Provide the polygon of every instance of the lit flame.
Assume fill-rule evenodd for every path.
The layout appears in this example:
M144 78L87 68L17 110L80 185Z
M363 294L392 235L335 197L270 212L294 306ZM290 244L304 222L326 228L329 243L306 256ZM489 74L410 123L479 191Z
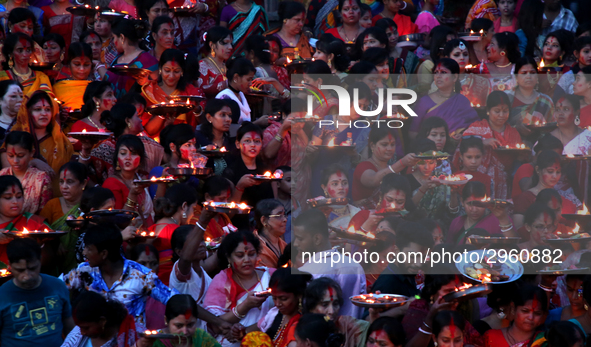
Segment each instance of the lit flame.
M229 206L229 208L235 208L236 206L237 205L233 202L231 202Z
M588 210L585 204L583 204L583 209L578 211L577 212L578 215L585 215L589 214Z
M473 67L473 65L471 64L469 64L465 66L465 69L472 69Z
M353 226L350 226L347 230L347 232L352 233L354 234L355 232L355 230Z
M567 154L566 156L569 158L573 158L576 157L572 154Z
M248 205L247 204L243 202L244 203L241 203L237 206L241 209L247 209L248 207Z
M577 222L575 225L575 228L571 231L574 233L578 233L580 229L580 227Z
M174 102L173 100L170 100L170 103L171 105L175 103Z
M209 238L208 236L206 239L206 242L210 242L211 240L210 236Z
M153 177L150 179L152 182L156 182L157 180L157 178L156 177Z
M463 285L459 287L456 287L455 290L456 292L464 290L469 288L473 286L473 285L467 283L463 283Z
M225 147L222 147L220 150L220 152L226 152L227 151Z
M86 129L83 129L82 133L86 133Z
M373 233L369 232L367 232L366 236L369 238L375 239L375 235Z
M10 272L6 269L0 269L0 277L4 277L10 274Z
M474 31L472 30L470 30L470 35L474 34Z
M288 266L287 262L286 264L283 265L282 268L287 268Z
M49 230L45 228L44 231L44 233L49 233Z
M479 33L481 34L479 35L483 35L484 33L483 29L481 29Z
M25 234L29 234L29 231L25 228L24 227L22 233Z
M539 67L540 68L544 68L545 65L543 60L541 60Z
M332 138L328 143L327 145L330 147L334 147L335 145L335 138Z
M288 57L286 57L286 59L288 64L292 62L292 60Z
M270 171L266 171L263 176L267 177L265 178L269 178L271 177L271 173Z

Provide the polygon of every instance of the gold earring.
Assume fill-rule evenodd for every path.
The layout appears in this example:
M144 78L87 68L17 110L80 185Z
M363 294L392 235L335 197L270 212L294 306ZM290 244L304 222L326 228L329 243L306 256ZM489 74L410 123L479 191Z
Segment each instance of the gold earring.
M501 56L505 56L506 54L506 52L505 51L501 51L500 54Z
M97 113L100 109L100 104L97 100L95 103Z
M115 169L116 171L120 171L121 169L118 161L117 160L117 164Z
M284 25L287 21L287 19L284 19L283 22Z
M65 59L65 55L63 51L60 55L60 62L64 60Z
M300 296L298 308L299 312L301 312L303 307L302 303L302 299Z
M132 127L131 123L128 123L128 128L131 129Z
M211 55L214 59L216 55L214 50L212 48Z
M332 70L332 63L330 59L328 62L329 69L330 67Z
M9 69L12 69L14 65L13 58L11 55L8 62L8 65Z

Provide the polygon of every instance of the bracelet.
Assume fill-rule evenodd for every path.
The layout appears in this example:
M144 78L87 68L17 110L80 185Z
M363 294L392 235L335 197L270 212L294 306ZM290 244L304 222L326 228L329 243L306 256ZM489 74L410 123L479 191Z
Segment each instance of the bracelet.
M80 153L79 156L80 159L84 161L87 161L91 159L91 156L85 157Z
M236 190L240 192L244 192L244 189L241 189L236 186Z
M541 284L539 284L538 287L547 292L552 292L553 290L552 288L545 286Z
M504 233L505 233L513 229L513 227L511 227L507 229L501 229L501 232Z
M285 89L280 93L280 97L286 99L284 98L288 98L290 96L290 92L287 88L283 88Z
M426 191L424 191L420 189L419 188L419 192L423 194L423 195L426 194Z
M403 7L398 10L403 10L407 8L408 4L405 2L407 1L403 1L404 5L404 7Z
M135 208L137 207L137 203L131 199L129 198L128 197L125 205L129 206L130 207Z
M502 229L506 229L509 228L513 226L514 225L511 224L507 225L500 225L501 230Z
M235 306L234 308L233 306L232 310L231 310L235 317L239 319L242 319L246 317L246 315L239 315Z
M166 120L167 119L163 116L159 115L156 116L162 120Z
M98 64L95 66L95 70L97 71L101 68L106 68L106 65L104 64Z
M202 227L198 221L196 222L196 226L200 228L201 230L205 232L206 230L203 226Z
M425 330L421 327L418 328L419 332L420 332L427 335L432 335L432 333Z
M391 165L388 165L388 167L392 173L396 174L396 172L392 169Z
M427 323L423 321L423 324L426 328L431 330L431 328Z
M460 206L459 205L454 208L453 209L450 205L450 203L448 203L448 208L451 213L455 213L459 212L460 208Z
M203 12L208 12L209 11L209 7L208 4L203 3L205 6L205 11Z
M279 142L281 142L279 143L283 142L283 139L280 135L276 134L278 135L275 135L274 139Z

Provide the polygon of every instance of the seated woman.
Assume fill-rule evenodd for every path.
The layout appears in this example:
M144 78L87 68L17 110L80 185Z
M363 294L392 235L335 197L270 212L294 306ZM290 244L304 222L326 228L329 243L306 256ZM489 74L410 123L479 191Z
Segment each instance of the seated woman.
M347 52L347 48L343 41L337 39L333 36L329 34L322 35L316 43L316 50L313 57L316 60L321 60L327 63L331 70L331 73L339 77L341 80L347 76L346 72L349 68L351 60Z
M66 51L68 50L70 45L79 38L82 32L86 27L85 18L84 16L74 15L65 10L72 5L67 1L55 1L47 6L40 7L44 14L43 17L43 27L46 35L48 33L58 35L64 39Z
M331 75L332 72L329 66L323 61L317 60L319 61L314 61L306 65L303 76L303 80L308 84L319 89L322 84L340 84L335 81L337 76L331 76L329 81L327 75ZM314 100L313 105L313 114L323 118L327 115L338 113L338 105L339 100L330 92L324 92L326 98L326 102L320 103Z
M272 274L269 284L274 300L280 300L284 303L279 307L275 306L262 318L258 321L257 329L266 333L269 337L273 336L273 347L294 347L296 344L295 331L299 321L302 316L301 309L301 304L298 308L298 303L302 303L307 284L313 277L309 274L292 274L291 269L281 268L276 271ZM277 326L277 323L281 317L281 321Z
M549 33L545 38L542 47L542 57L539 63L545 67L554 68L539 76L539 91L555 99L567 93L555 80L560 78L563 74L567 72L571 69L570 65L572 61L565 64L567 55L572 53L571 49L574 38L571 33L563 30L557 30Z
M198 88L189 83L184 76L188 68L185 55L180 50L174 49L168 49L162 53L159 63L160 75L158 79L150 82L142 87L142 95L146 100L148 106L165 102L169 102L171 97L179 95L187 95L205 97L205 94ZM153 116L145 125L148 134L152 137L158 137L166 122L161 116ZM197 118L200 111L192 111L185 114L179 115L174 122L175 124L186 123L194 127L199 123ZM197 108L202 110L206 104L203 100Z
M515 313L512 307L514 298L519 289L515 283L507 283L496 286L492 292L486 296L486 303L493 311L487 316L472 323L475 329L482 335L487 331L493 329L500 329L509 327L514 319Z
M445 185L441 185L439 181L430 179L433 177L438 177L441 173L435 171L437 164L437 160L434 159L430 160L421 160L411 169L412 173L405 175L409 181L412 194L413 203L420 208L426 210L429 218L438 218L442 217L447 209L454 210L459 209L459 203L456 191L460 189L454 189L453 194L450 186ZM433 152L437 150L435 143L429 139L420 139L415 141L413 152L417 155L426 152Z
M64 64L65 54L67 49L64 38L60 35L51 33L43 37L42 46L43 52L47 63L56 64L50 69L44 70L44 73L49 77L52 82L69 77L70 73L69 69Z
M68 162L62 166L58 174L61 197L53 198L44 206L39 215L45 218L54 230L71 231L66 221L69 218L78 218L81 214L80 205L85 187L88 181L88 171L85 165L75 162ZM61 258L62 273L66 273L77 266L77 262L75 256L75 252L67 251ZM60 238L61 248L67 250L74 250L78 237L77 233L68 233Z
M227 74L226 62L232 57L233 48L232 44L233 40L233 34L229 29L220 26L216 26L209 29L206 34L205 45L205 49L208 53L206 57L199 61L199 68L200 76L197 82L197 86L203 90L209 100L228 87Z
M273 191L270 183L266 182L262 183L253 179L252 175L261 175L270 169L264 163L259 155L262 148L262 130L256 125L249 122L244 122L237 132L236 141L236 145L241 153L228 159L228 166L224 171L223 176L227 178L234 183L235 189L231 201L243 201L250 206L255 206L259 201L269 198L273 198Z
M514 89L516 83L514 79L511 75L515 73L515 65L520 59L519 45L519 39L515 34L508 32L494 34L487 48L487 61L484 61L473 68L472 72L478 74L484 75L491 83L492 90L507 91Z
M274 96L283 99L288 99L291 95L289 90L291 85L290 77L287 73L281 76L277 73L284 71L278 70L271 65L271 56L269 44L263 36L257 35L248 38L245 43L245 47L246 57L253 62L256 70L253 82L253 87L257 87L270 93ZM271 105L265 98L264 106L264 110L270 109Z
M137 184L133 183L134 180L141 179L140 172L145 161L145 151L143 143L137 136L128 134L118 138L112 160L117 163L113 174L108 177L104 182L102 186L111 190L115 197L115 209L124 209L138 212L143 221L144 227L150 227L153 223L153 203L146 189Z
M95 16L94 21L94 30L99 36L101 40L100 60L98 62L102 63L95 66L95 74L98 74L100 78L102 75L98 71L101 64L105 64L109 67L118 55L118 51L115 45L115 40L112 31L113 19L108 16L102 16L99 11Z
M567 321L585 315L587 310L584 309L585 305L582 294L585 277L579 274L567 274L565 279L566 287L566 291L568 299L568 306L565 302L562 307L555 308L550 310L546 319L545 324L546 326L550 326L553 322L560 321Z
M282 50L282 56L286 57L289 56L292 60L300 58L307 59L311 59L313 54L313 50L309 42L310 38L307 33L301 32L305 21L306 9L303 4L295 1L280 2L278 11L279 19L282 23L280 27L264 34L268 35L272 35L278 38L280 42Z
M454 291L456 284L456 277L453 275L427 275L425 278L425 283L420 295L420 299L414 300L410 305L407 312L402 320L402 324L406 333L406 336L409 341L407 346L417 346L426 345L432 337L429 333L430 327L435 334L435 327L436 318L442 311L447 310L456 311L458 305L458 301L446 302L443 300L443 296ZM469 322L466 322L461 330L461 334L465 345L483 346L482 338ZM419 328L427 331L427 334L419 332ZM462 322L459 320L458 328Z
M271 268L277 268L279 259L284 252L287 244L283 239L286 229L285 229L288 217L281 202L275 199L266 199L261 201L256 205L255 214L255 218L257 226L255 234L261 242L261 247L259 253L259 265Z
M216 175L205 180L203 186L203 200L196 205L194 214L190 224L197 222L204 211L202 205L203 202L229 202L232 193L233 185L228 179ZM216 213L206 225L202 224L206 229L204 232L203 238L215 239L220 238L232 232L238 230L232 224L229 216L224 213Z
M83 42L74 42L69 46L68 53L68 61L67 65L71 74L71 77L58 80L54 83L53 87L56 98L60 101L62 109L71 111L80 110L84 104L84 95L88 86L91 82L92 62L92 50L90 46Z
M108 345L120 347L135 345L139 340L134 319L128 312L124 305L116 300L109 300L104 296L96 292L90 291L85 291L78 296L73 306L73 316L76 326L67 336L61 347L80 347L98 345Z
M21 33L16 33L7 36L2 47L2 53L6 58L7 62L3 72L0 76L0 80L11 79L21 84L23 89L23 95L30 97L36 91L41 90L52 94L52 86L48 76L42 72L38 71L34 71L28 66L33 52L34 42L28 35Z
M249 104L245 96L249 92L256 70L251 62L244 58L237 58L229 61L227 64L228 69L226 77L228 78L228 88L223 90L215 96L218 99L231 99L238 103L240 110L240 117L238 123L241 123L246 121L250 122L252 118ZM253 122L259 124L266 117L262 117Z
M414 166L418 161L414 153L410 153L400 159L390 166L389 161L393 158L398 144L394 136L394 131L386 127L375 127L371 129L368 139L368 145L370 152L370 159L357 165L353 174L352 185L352 193L353 205L360 207L365 206L375 207L377 202L378 187L385 176L392 173L398 173L402 172L408 167Z
M219 25L227 28L232 32L234 39L233 38L234 57L238 57L243 55L243 45L248 36L253 35L261 35L269 29L268 19L265 9L251 0L241 0L241 2L229 4L224 7L221 12L219 21Z
M447 235L447 242L454 244L464 244L466 235L474 228L481 228L486 230L491 235L500 235L511 236L516 233L516 229L506 207L496 206L488 211L487 208L475 206L469 202L473 201L477 201L487 197L485 187L481 182L475 181L470 181L463 187L462 194L462 204L466 214L455 218L450 225Z
M295 333L295 340L298 346L300 345L314 347L340 347L345 346L349 347L349 345L344 345L345 341L345 338L343 334L337 332L337 328L333 322L325 318L327 317L319 314L306 314L301 317L301 322L297 325Z
M111 67L123 65L145 69L151 71L150 79L155 80L157 76L158 62L151 54L142 50L139 46L139 42L146 36L148 30L146 22L137 20L121 19L112 30L115 38L115 44L118 54L110 65ZM108 81L113 84L116 97L120 97L129 92L132 87L137 81L133 78L116 74L107 70L106 66L100 66L98 69L99 73L104 81ZM148 82L147 77L137 80L138 84L143 86Z
M453 138L459 138L464 130L471 124L479 119L475 110L470 106L470 102L466 97L461 94L461 87L459 81L459 65L455 60L448 58L443 58L437 61L433 70L434 78L434 82L437 87L437 91L421 98L417 104L415 111L418 116L412 123L410 130L411 137L415 137L423 120L429 117L437 116L445 120Z
M201 116L202 120L198 129L195 133L196 142L195 146L199 148L204 147L211 149L224 147L231 153L236 152L236 147L234 139L230 137L229 132L232 121L232 113L227 101L222 99L209 99ZM227 166L227 161L222 157L220 158L210 158L208 161L208 167L213 166L215 175L220 175Z
M74 124L71 129L72 132L81 132L84 130L88 132L106 132L107 130L104 125L101 125L101 116L104 111L110 111L117 102L111 83L104 81L94 81L87 84L82 99L81 107L80 107L83 118L75 123Z
M518 342L525 346L535 346L539 345L543 342L544 334L543 324L545 318L548 313L548 298L546 292L540 288L532 285L524 285L517 293L514 304L516 314L512 325L506 328L489 330L483 335L484 346L489 347L495 346L504 347L515 346ZM514 338L518 336L521 337L518 341Z
M175 26L173 21L168 15L162 15L155 18L151 24L151 30L149 36L149 41L151 45L151 48L149 52L151 54L159 61L163 52L168 49L172 49L174 46L174 30Z
M23 93L20 84L13 80L0 81L0 145L5 141L5 137L12 127L13 126L23 101Z
M168 285L169 280L173 265L171 260L173 252L171 245L171 237L176 228L182 225L189 223L193 215L195 206L197 202L197 192L191 187L184 184L177 184L168 189L164 197L158 198L154 202L154 210L156 217L156 223L149 228L149 231L155 231L156 237L153 243L159 253L159 261L160 263L158 275L162 282Z
M539 133L534 133L525 126L536 122L543 123L555 122L554 105L553 101L548 95L540 93L536 89L538 82L538 67L533 57L525 56L515 63L515 72L517 84L514 90L506 91L510 97L511 105L509 124L517 129L523 137L534 143L539 136Z
M15 176L7 175L9 176L0 176L0 193L2 197L0 200L0 230L7 231L21 231L25 228L29 230L42 230L46 229L51 230L50 226L43 218L28 212L23 212L24 198L24 191L20 182ZM8 265L8 258L6 252L6 244L11 241L11 237L1 232L0 237L0 261Z
M535 171L532 178L532 187L514 198L515 207L514 214L515 227L520 228L523 224L523 215L530 205L534 203L537 195L541 190L548 188L554 188L561 178L562 174L562 169L560 163L561 156L553 151L542 151L537 158L535 167ZM573 213L577 210L576 205L568 199L564 199L564 209Z
M220 344L207 332L199 327L198 320L199 314L199 310L197 305L190 295L186 294L178 294L171 297L166 304L165 319L166 327L159 332L166 334L175 334L181 336L178 341L180 346L185 346L196 347L200 346L215 347L220 347ZM168 347L174 345L165 340L156 340L152 346L155 347ZM139 341L154 341L150 339L142 339Z
M546 246L545 240L549 238L554 238L554 235L557 228L557 218L553 209L547 205L540 203L533 203L528 208L523 215L523 226L517 231L524 241L518 245L522 249L526 249L530 250L535 247Z
M489 175L478 170L487 170L482 164L482 162L485 152L484 145L482 139L476 136L472 136L462 139L459 148L459 171L454 171L454 174L460 174L460 173L472 175L472 181L477 181L483 184L486 189L486 196L491 197L491 191L494 191L494 183Z
M494 91L488 96L486 105L488 118L472 123L464 133L464 137L473 136L478 136L482 138L484 144L487 148L481 164L487 169L483 173L487 174L493 179L495 187L492 198L503 199L508 198L508 185L507 181L508 173L513 171L513 164L516 159L514 155L502 153L497 154L494 149L507 146L514 147L522 142L521 137L518 132L508 124L510 105L509 97L505 93L498 91ZM454 169L459 168L459 155L454 155Z
M49 202L53 195L51 188L51 178L48 173L29 166L29 162L34 156L35 152L33 135L27 132L17 131L11 131L5 140L7 157L10 167L0 170L0 176L11 175L17 177L23 186L25 198L24 199L23 211L36 214Z
M225 237L217 252L219 267L222 271L215 276L205 296L204 305L206 309L223 320L232 324L239 323L247 329L253 329L261 318L265 317L267 313L273 306L272 298L254 296L254 292L269 289L270 278L274 270L265 268L255 268L260 247L260 241L252 233L245 231L232 232ZM231 346L236 347L240 346L240 341L231 341L219 334L216 338L223 346Z
M58 111L56 105L48 94L44 91L40 90L32 94L30 97L26 98L25 109L22 106L17 117L16 124L13 126L12 131L22 131L29 132L34 135L35 142L35 157L40 159L42 158L47 162L54 172L58 172L62 165L69 161L73 153L73 147L67 137L62 131L56 119ZM58 196L59 192L59 187L57 187L57 181L53 181L53 190L54 196Z
M349 180L347 177L346 171L338 164L331 164L322 171L321 183L321 187L324 192L324 198L330 199L335 198L348 198L349 194ZM347 205L337 206L333 205L319 208L327 216L327 220L330 226L345 229L347 228L350 222L351 218L361 211L359 208L351 204L345 204Z
M397 347L404 346L406 339L405 333L400 321L392 317L384 316L375 320L369 327L367 333L367 346L390 346Z
M366 345L367 333L369 326L369 322L364 320L359 320L347 315L339 315L339 312L344 302L341 285L330 277L321 277L310 282L307 286L303 300L303 310L304 318L312 313L327 316L330 318L329 322L332 322L336 327L336 331L344 336L344 339L339 346L352 347L361 347ZM299 322L310 322L301 318Z

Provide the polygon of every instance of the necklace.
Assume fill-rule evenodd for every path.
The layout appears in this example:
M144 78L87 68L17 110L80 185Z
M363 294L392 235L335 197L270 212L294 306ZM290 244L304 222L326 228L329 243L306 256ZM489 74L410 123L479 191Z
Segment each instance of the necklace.
M172 217L168 217L176 224L180 224L176 221L176 219Z
M29 68L28 67L28 72L23 74L19 73L13 68L10 70L19 78L23 81L24 81L28 80L31 76L32 74L32 70Z
M227 72L227 68L224 64L224 69L222 70L211 56L206 57L209 59L216 68L218 71L222 76L224 81L228 78L226 76Z
M276 342L275 346L279 346L281 341L278 340L278 336L282 341L283 339L283 333L285 329L284 322L286 317L287 316L283 315L280 325L280 326L275 335L273 338L273 341Z
M341 27L341 31L343 38L344 36L345 42L346 43L348 44L355 43L356 37L357 36L355 36L353 40L350 40L346 34L344 27ZM359 28L356 33L356 35L359 33Z
M242 283L238 275L236 275L236 279L238 280L240 286L247 292L248 292L248 288L247 290L244 285ZM260 283L260 279L258 273L255 268L255 274L257 278L257 283Z
M287 40L285 36L280 33L278 33L281 38L286 42L290 45L288 46L295 46L296 44L297 43L290 40Z
M508 64L504 65L498 65L495 63L497 62L493 63L497 68L503 68L508 67L514 63L509 62Z
M87 117L89 121L90 121L93 126L100 130L105 128L104 126L100 126L95 123L92 119L91 117L93 116L89 116Z

